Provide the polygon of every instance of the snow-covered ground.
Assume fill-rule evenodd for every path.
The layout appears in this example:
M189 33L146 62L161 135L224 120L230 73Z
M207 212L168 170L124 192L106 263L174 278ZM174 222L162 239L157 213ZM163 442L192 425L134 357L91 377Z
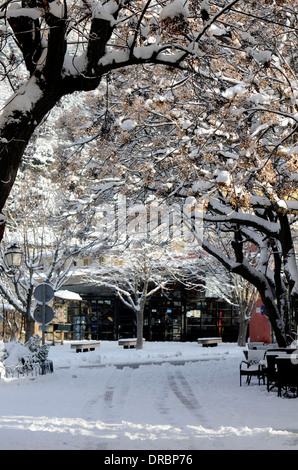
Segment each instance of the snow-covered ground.
M3 377L0 381L0 449L51 450L76 450L95 449L109 452L113 450L169 450L180 451L242 449L260 450L298 449L298 399L278 397L276 391L267 392L266 387L255 382L250 385L239 386L239 363L244 358L242 349L235 344L221 344L212 348L204 348L195 342L179 343L146 343L143 350L125 350L115 342L102 341L100 348L90 352L76 353L67 341L62 345L51 346L49 356L54 361L54 373L43 376L8 379Z

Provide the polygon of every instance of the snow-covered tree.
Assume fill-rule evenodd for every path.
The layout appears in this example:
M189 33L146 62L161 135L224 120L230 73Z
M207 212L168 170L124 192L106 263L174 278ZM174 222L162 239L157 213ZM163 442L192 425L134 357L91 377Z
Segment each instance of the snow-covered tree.
M2 210L14 182L24 151L36 128L62 97L77 91L89 91L97 88L103 76L110 72L121 68L151 63L174 67L184 67L186 58L196 56L202 38L211 25L240 1L235 0L215 8L210 24L203 26L201 18L198 24L192 17L200 18L201 13L199 5L191 7L182 0L160 3L151 0L141 2L137 1L121 2L116 0L83 2L60 0L41 2L37 0L24 0L19 3L10 0L1 3L1 30L2 52L1 63L3 79L11 86L14 92L4 106L0 122L1 138L0 156L1 160L0 187L0 210Z
M128 236L123 237L124 243L115 244L114 248L103 257L100 263L95 262L84 269L80 269L80 279L87 283L110 288L119 298L123 304L133 312L132 321L136 320L137 332L137 349L141 349L143 345L143 330L145 306L150 297L160 291L169 291L175 281L182 283L189 288L204 288L201 279L206 270L198 261L198 257L189 257L190 244L174 236L170 237L164 226L157 226L160 230L159 235L163 237L163 243L152 236L152 232L142 232L135 222L136 219L127 218L132 225L128 231Z
M284 345L288 326L287 299L297 296L297 270L291 228L297 208L295 202L297 175L297 4L287 1L264 1L184 2L180 0L160 2L87 2L67 4L54 1L41 4L33 0L20 5L6 1L2 6L3 78L16 91L4 106L1 121L0 210L7 199L25 148L38 125L62 97L75 92L97 89L106 77L111 99L97 109L101 132L93 135L115 138L114 147L106 140L99 162L95 162L96 146L87 169L99 181L94 196L106 183L123 187L128 180L127 190L133 195L142 193L142 200L153 194L171 201L192 195L206 201L206 235L203 246L229 270L245 278L259 289L278 342ZM208 237L213 229L224 237L232 249L233 257L220 250ZM259 265L251 266L245 257L244 243L253 242L259 253ZM22 86L18 87L20 59L17 50L21 51L27 71ZM121 111L113 99L117 86L122 94L118 100L127 106ZM128 76L141 78L144 86L128 85ZM83 125L91 140L95 120L88 129L87 119ZM159 67L164 67L166 77L160 80ZM108 173L114 166L117 176Z
M289 62L289 67L293 67L295 57L292 52L287 53L295 38L295 7L288 2L244 2L240 0L226 1L219 4L207 2L188 2L180 0L157 2L150 0L146 2L94 1L72 2L24 0L19 3L8 1L1 3L1 62L3 81L15 91L3 107L0 126L1 132L0 210L2 210L15 179L24 151L36 129L63 96L77 92L96 89L104 76L119 70L129 69L133 66L140 70L145 63L166 66L167 73L174 75L173 70L188 70L190 75L196 77L196 91L201 104L209 103L209 109L220 106L226 108L225 101L232 92L224 96L227 85L232 83L240 89L254 86L255 80L259 78L251 66L253 62L266 67L272 62L273 52L280 62L274 64L277 74L284 56ZM135 119L126 119L123 123L123 130L129 130L134 125ZM108 112L105 116L105 130L110 126ZM265 36L263 24L268 26ZM201 119L205 121L206 117L201 115Z
M13 244L16 240L22 251L23 259L21 266L17 268L12 268L7 265L5 253L6 249L11 246L11 242L7 242L10 238L8 232L1 247L1 261L2 269L1 273L0 290L1 297L23 316L24 328L27 340L34 334L34 326L33 311L35 306L34 291L37 286L40 282L45 282L51 285L55 291L63 285L73 269L73 259L77 253L65 247L65 243L56 241L56 244L51 243L51 245L45 244L39 240L39 244L34 246L25 237L20 244L15 237Z
M0 283L0 296L23 316L26 341L34 334L34 326L33 311L35 307L34 290L41 281L50 284L55 291L61 288L74 271L76 261L84 256L84 249L89 248L94 242L90 239L87 243L81 233L87 236L88 230L81 212L78 217L84 220L82 224L72 213L71 224L69 218L64 213L66 207L65 202L61 208L60 204L62 197L58 188L40 172L33 172L29 170L21 172L23 179L19 178L12 192L7 209L7 217L9 221L0 249L0 257L2 269ZM6 255L7 248L14 243L22 250L22 264L16 268L10 267L7 262Z
M298 210L297 199L297 63L294 50L297 39L295 26L297 19L294 5L288 2L249 2L246 6L257 10L241 10L237 4L239 23L221 21L222 28L211 26L209 32L225 43L212 63L214 70L200 68L201 77L194 77L193 84L198 96L193 105L188 101L179 99L179 86L182 82L184 94L190 78L186 76L167 89L173 98L161 96L162 111L158 117L156 100L148 113L150 103L146 100L144 119L136 118L138 108L130 114L130 127L124 126L129 144L122 152L120 162L123 172L127 171L131 189L135 181L143 181L142 194L157 194L172 201L175 195L180 200L190 195L205 201L205 235L202 246L231 272L241 276L259 291L278 343L284 346L289 328L289 301L297 300L297 268L293 235ZM253 244L258 255L257 262L251 263L247 256L247 244ZM214 233L229 246L228 254L223 244L222 249L209 237ZM147 132L150 136L146 142L144 136ZM133 149L134 159L128 158ZM155 140L149 142L155 132Z
M88 268L88 272L85 276L85 281L94 283L99 286L104 286L110 288L118 296L122 303L132 311L135 316L137 328L137 340L136 349L143 349L143 334L144 312L146 301L159 290L164 289L170 280L169 274L160 259L160 250L152 251L152 245L147 246L144 241L141 243L131 240L130 246L125 248L125 253L117 253L117 257L108 256L106 262L95 268Z
M123 191L131 198L151 202L153 196L156 201L183 202L190 193L199 200L203 199L207 212L205 216L205 236L203 244L205 250L214 256L231 272L239 275L247 282L259 290L277 339L281 345L285 343L287 333L290 327L288 320L288 300L296 296L297 272L291 226L295 221L295 169L293 165L296 147L290 143L288 154L281 158L279 154L271 156L275 162L269 169L271 147L267 145L268 133L262 137L263 146L259 156L254 141L255 120L251 124L251 129L246 125L247 135L243 135L242 120L238 120L240 110L255 99L255 94L245 93L239 101L238 93L243 87L238 88L232 101L229 87L228 100L223 99L230 111L224 110L225 115L220 122L220 126L214 125L214 120L219 118L209 110L209 122L206 121L206 114L196 115L197 108L189 104L187 108L189 117L197 115L195 121L186 122L182 104L176 103L179 96L177 85L175 97L165 97L162 101L162 111L155 121L148 117L148 107L139 120L139 125L119 130L117 136L119 141L109 146L109 153L101 155L96 139L92 137L92 144L87 172L93 172L96 191L89 190L95 197L110 184L109 189ZM260 260L252 262L247 256L250 251L246 247L253 244ZM287 134L289 130L288 126L282 127L277 119L272 145L279 132ZM243 258L236 256L235 249L243 244ZM264 168L251 165L255 157L264 164ZM241 145L253 146L250 152L241 151ZM272 100L275 101L275 82L272 78ZM237 241L242 229L245 236L239 246ZM285 263L292 268L281 271L280 265ZM130 117L138 111L138 105L130 110ZM214 233L221 244L214 243ZM284 283L284 275L290 276L288 282ZM248 115L242 110L244 122ZM283 241L283 251L275 248L280 246ZM249 156L253 148L255 153L254 157ZM113 103L117 103L115 90ZM156 102L145 105L154 107ZM238 121L233 120L231 114L237 117ZM125 144L120 139L124 134ZM154 120L158 113L154 110ZM115 131L110 135L115 137Z

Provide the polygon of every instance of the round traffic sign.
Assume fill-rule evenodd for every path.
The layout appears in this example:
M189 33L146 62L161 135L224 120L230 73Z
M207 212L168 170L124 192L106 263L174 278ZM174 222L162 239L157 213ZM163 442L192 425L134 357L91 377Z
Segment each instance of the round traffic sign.
M43 283L39 285L38 285L35 290L34 292L34 296L37 302L42 303L48 303L53 299L54 295L54 290L49 284Z
M45 319L44 324L48 324L52 321L54 317L54 313L52 309L52 308L47 305L45 305ZM36 307L33 313L33 316L36 322L42 324L42 306L37 306L39 307Z

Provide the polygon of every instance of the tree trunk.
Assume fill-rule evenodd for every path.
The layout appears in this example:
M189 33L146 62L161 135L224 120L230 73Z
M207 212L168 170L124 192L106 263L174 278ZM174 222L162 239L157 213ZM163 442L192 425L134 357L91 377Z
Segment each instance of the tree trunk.
M140 310L136 312L137 328L137 338L136 349L143 349L143 335L144 315L144 308L145 304L142 303L140 307Z
M34 336L35 325L35 321L30 314L31 313L27 314L24 320L25 336L25 342L27 342L30 338Z
M277 342L279 347L287 347L288 319L288 313L286 310L282 312L279 311L277 306L272 296L266 296L266 293L262 291L260 293L262 301L266 310L266 314L270 321Z
M246 283L242 288L241 295L242 299L238 300L236 295L234 302L238 301L239 307L239 321L238 342L238 346L244 347L246 344L247 335L250 321L255 311L255 308L257 303L257 299L259 295L256 288L250 284Z
M260 295L273 330L277 342L280 347L285 347L287 344L287 336L289 324L288 321L288 310L285 302L278 302L284 311L280 311L275 299L269 282L265 275L251 267L243 260L231 266L227 260L216 250L209 244L203 241L203 248L210 254L216 258L229 270L234 273L239 275L256 287Z
M32 76L26 86L12 97L0 124L0 211L1 213L15 180L24 151L33 133L44 117L53 107L61 97L61 92L54 90L42 90L38 86ZM24 102L28 101L28 106L32 106L29 111L21 111L17 109L20 98ZM34 104L32 101L32 88L34 88L37 96L39 92L41 93Z
M239 320L239 325L238 338L237 342L238 346L242 347L246 346L246 341L248 328L250 320L251 319L245 319L241 313L240 311Z
M33 335L34 337L35 327L35 321L32 316L31 313L32 299L33 295L34 287L32 283L33 277L33 269L30 273L31 279L31 284L29 289L27 293L26 304L26 318L25 322L26 326L25 333L25 342L27 342Z

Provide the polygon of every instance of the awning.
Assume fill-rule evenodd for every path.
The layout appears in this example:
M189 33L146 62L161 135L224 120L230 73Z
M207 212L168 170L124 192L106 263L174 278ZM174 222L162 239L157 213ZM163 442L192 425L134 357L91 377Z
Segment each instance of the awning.
M71 291L65 290L60 290L55 292L54 296L62 299L69 300L76 300L80 301L82 300L81 296L77 293Z

